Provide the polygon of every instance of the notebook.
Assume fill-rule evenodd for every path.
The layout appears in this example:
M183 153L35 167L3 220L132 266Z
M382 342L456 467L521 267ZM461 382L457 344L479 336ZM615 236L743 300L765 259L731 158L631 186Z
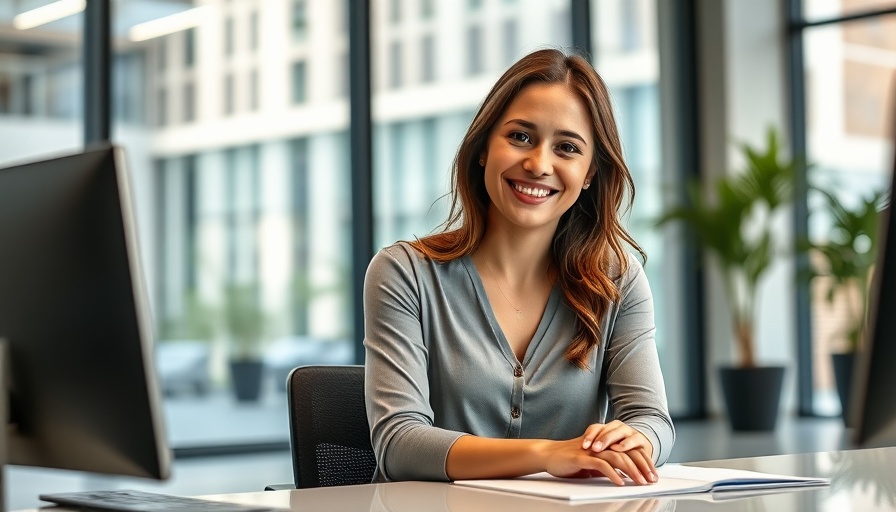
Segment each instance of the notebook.
M459 480L453 484L464 486L573 501L618 500L622 499L673 496L703 493L742 493L749 491L772 490L830 485L830 479L787 476L743 470L700 467L675 464L667 464L657 469L659 480L656 484L640 486L627 479L625 486L617 486L605 478L556 478L544 472L513 479Z

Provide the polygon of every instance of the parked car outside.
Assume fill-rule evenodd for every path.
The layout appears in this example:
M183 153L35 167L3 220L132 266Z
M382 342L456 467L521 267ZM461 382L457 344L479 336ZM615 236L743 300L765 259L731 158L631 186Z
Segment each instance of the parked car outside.
M210 389L211 381L209 364L210 358L209 342L193 340L166 340L158 343L156 349L156 364L162 390L165 396L174 396L186 393L190 393L200 396L205 396Z
M296 336L283 338L272 342L264 352L264 363L272 377L276 388L282 392L286 392L286 381L290 371L299 366L314 364L353 364L354 348L347 340L322 340L305 336Z

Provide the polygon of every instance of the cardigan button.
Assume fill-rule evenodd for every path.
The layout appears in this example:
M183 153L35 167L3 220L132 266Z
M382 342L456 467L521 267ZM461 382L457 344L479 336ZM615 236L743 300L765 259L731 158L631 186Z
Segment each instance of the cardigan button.
M514 369L514 376L518 378L523 376L524 374L523 368L519 365L517 365Z
M511 416L513 419L517 419L521 416L521 412L519 408L514 406L511 410Z

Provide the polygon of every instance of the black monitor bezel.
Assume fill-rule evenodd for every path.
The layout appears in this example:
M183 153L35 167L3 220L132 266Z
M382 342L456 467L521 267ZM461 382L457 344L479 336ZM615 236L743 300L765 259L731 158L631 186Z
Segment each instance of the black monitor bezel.
M11 420L6 437L7 451L5 463L157 479L170 477L171 462L159 388L155 371L151 312L140 255L131 181L123 148L110 144L97 144L82 151L0 168L0 183L8 187L19 187L38 207L19 208L18 212L41 212L19 221L29 229L13 228L0 235L13 244L17 236L23 245L31 244L22 237L44 237L49 233L60 239L71 237L79 239L79 244L58 243L78 254L41 256L42 265L54 260L65 266L65 258L109 258L121 279L107 280L98 288L111 288L114 292L99 292L104 297L116 296L122 300L116 309L122 316L109 320L122 327L109 328L115 335L101 340L75 336L67 340L30 339L22 333L21 323L6 329L19 332L18 336L0 332L0 338L5 338L11 364L10 375ZM69 378L71 390L63 388L64 382L38 364L38 342L49 367L60 368L59 360L50 365L52 343L83 344L83 350L101 354L104 347L121 359L101 358L94 371L109 374L109 393L96 392L98 380L88 378L91 393L76 390L83 383ZM72 200L73 215L87 214L97 221L96 234L81 239L85 231L67 232L68 226L78 226L77 221L63 221L64 228L50 228L47 223L57 221L51 216L67 207L49 207L45 216L41 209L45 206L35 190L46 191L47 195ZM89 410L109 415L105 418L77 417L77 400L57 416L33 404L57 400L51 407L58 407L61 402L55 393L64 393L91 402ZM13 264L0 270L13 273L15 266L25 260L22 254L3 260ZM129 374L123 389L115 389L114 375ZM16 374L24 371L37 375L27 375L27 385L17 385ZM8 294L0 302L13 311L18 307ZM90 297L89 286L65 292ZM77 306L88 315L101 314L89 305ZM10 227L15 206L8 206L6 226ZM17 312L38 319L39 313L29 309ZM53 247L56 242L35 242L34 247ZM123 430L133 415L133 433ZM54 321L54 311L45 311L46 322ZM55 195L53 187L72 187ZM73 420L62 425L58 418ZM72 443L59 440L70 436ZM85 364L85 358L71 364Z

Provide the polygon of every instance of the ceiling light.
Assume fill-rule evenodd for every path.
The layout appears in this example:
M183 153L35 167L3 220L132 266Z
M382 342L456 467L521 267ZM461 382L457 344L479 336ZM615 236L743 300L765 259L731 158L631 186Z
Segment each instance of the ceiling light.
M16 15L13 19L13 26L18 29L25 30L46 24L81 12L86 8L86 0L59 0L57 1L35 9Z
M203 16L207 15L208 7L197 7L174 14L135 25L129 31L129 39L132 41L143 41L185 30L198 26L203 20Z

